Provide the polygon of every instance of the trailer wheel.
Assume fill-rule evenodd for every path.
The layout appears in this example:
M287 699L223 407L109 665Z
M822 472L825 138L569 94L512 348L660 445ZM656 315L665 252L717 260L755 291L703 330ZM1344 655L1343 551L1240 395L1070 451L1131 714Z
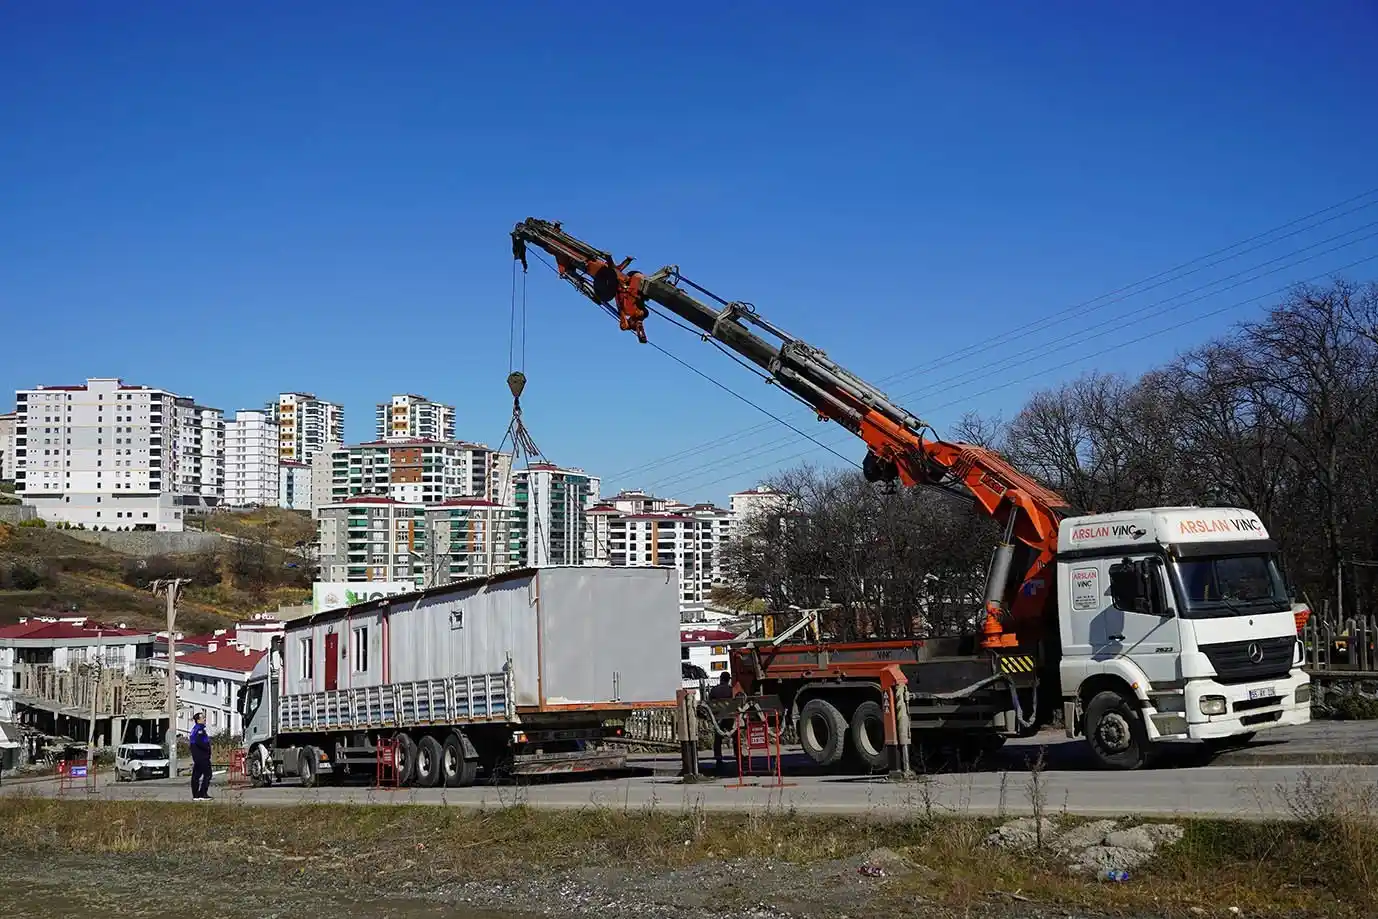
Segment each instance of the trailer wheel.
M432 735L427 735L422 738L417 746L415 776L415 782L418 787L424 787L428 788L437 786L441 780L441 768L442 752L440 743Z
M884 717L881 705L872 699L859 704L851 719L850 731L852 744L860 763L869 770L882 769L889 765L884 736Z
M1098 762L1103 768L1130 770L1144 766L1148 760L1149 744L1146 728L1141 714L1134 705L1117 691L1103 691L1094 696L1086 708L1086 740Z
M471 787L477 779L478 764L476 759L467 758L465 754L465 744L463 738L456 732L450 734L446 739L442 749L441 760L441 773L445 787Z
M300 750L298 756L298 774L301 787L306 788L316 787L318 779L317 762L318 752L316 747L308 746Z
M397 782L399 786L411 785L416 776L417 754L417 745L407 733L399 732L392 738L397 745L397 762L396 766Z
M806 754L819 766L831 766L840 761L845 753L848 723L836 706L823 698L812 698L801 708L799 719L799 740Z

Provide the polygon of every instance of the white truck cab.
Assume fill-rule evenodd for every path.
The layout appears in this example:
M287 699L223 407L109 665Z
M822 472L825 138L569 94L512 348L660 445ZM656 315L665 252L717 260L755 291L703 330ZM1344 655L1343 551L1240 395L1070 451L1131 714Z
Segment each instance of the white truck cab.
M1310 721L1310 681L1303 669L1297 622L1306 611L1294 606L1276 560L1276 547L1256 513L1236 508L1167 507L1071 518L1061 521L1057 562L1061 656L1059 669L1068 736L1084 735L1102 765L1133 769L1148 760L1157 744L1198 741L1219 745L1247 742L1257 731Z

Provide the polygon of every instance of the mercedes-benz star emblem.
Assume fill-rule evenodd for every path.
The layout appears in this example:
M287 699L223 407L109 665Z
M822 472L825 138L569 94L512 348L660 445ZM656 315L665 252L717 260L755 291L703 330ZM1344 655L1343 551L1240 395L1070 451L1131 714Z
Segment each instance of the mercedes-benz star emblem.
M1248 655L1251 662L1257 664L1262 662L1264 655L1263 649L1259 643L1251 643L1248 647Z

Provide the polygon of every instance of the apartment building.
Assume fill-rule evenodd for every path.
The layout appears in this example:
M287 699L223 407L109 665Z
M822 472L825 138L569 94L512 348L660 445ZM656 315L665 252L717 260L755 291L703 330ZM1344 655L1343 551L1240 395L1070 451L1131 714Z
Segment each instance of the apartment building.
M455 407L432 401L423 396L414 394L392 395L390 402L376 404L376 439L380 441L392 439L414 439L449 442L455 440Z
M17 420L17 413L0 414L0 481L13 481L15 477L14 437Z
M782 514L788 511L792 503L791 496L768 485L761 485L754 488L732 494L729 498L729 506L731 518L731 536L735 539L745 522L762 513Z
M210 641L207 649L177 654L176 679L178 685L176 730L179 735L189 735L195 713L204 713L208 734L242 737L243 724L237 701L253 670L266 651L252 649L216 639ZM166 674L167 658L163 657L149 660L149 668Z
M279 439L279 460L310 463L312 457L330 445L344 442L344 410L342 405L317 398L313 393L280 393L277 401L268 403L267 410L272 413L272 420L278 425Z
M620 494L588 510L589 527L607 535L601 538L592 556L593 563L620 567L669 566L679 572L681 617L687 621L700 620L711 598L713 588L725 582L724 551L730 538L731 512L710 504L687 505L634 492Z
M504 504L504 494L511 496L511 453L495 451L484 445L464 442L439 442L417 439L377 441L331 449L330 455L328 499L332 504L357 495L383 495L405 502L431 504L458 498L482 498Z
M21 684L19 669L25 665L47 667L55 671L68 672L83 662L99 662L103 668L129 673L152 656L154 640L153 634L99 622L85 616L65 617L24 617L14 624L0 627L0 721L17 721L16 700L12 691Z
M238 410L233 420L226 424L225 469L225 504L233 507L273 506L279 503L279 430L270 413L265 410Z
M391 497L359 495L320 508L318 521L319 557L319 580L331 582L350 581L409 581L421 586L425 585L426 534L425 505L400 501Z
M442 584L495 574L521 566L520 548L512 538L517 508L481 498L460 498L425 507L427 535L426 572L429 585Z
M590 547L587 511L599 501L600 479L576 468L563 468L547 463L539 463L514 473L512 504L517 508L514 523L514 546L523 564L531 567L586 564Z
M313 487L313 468L310 464L287 461L280 464L278 468L278 506L287 509L312 511Z
M166 390L123 383L119 378L90 378L82 385L42 386L17 392L14 442L16 491L24 503L35 507L44 519L93 528L181 531L186 513L220 505L224 489L224 425L222 412Z

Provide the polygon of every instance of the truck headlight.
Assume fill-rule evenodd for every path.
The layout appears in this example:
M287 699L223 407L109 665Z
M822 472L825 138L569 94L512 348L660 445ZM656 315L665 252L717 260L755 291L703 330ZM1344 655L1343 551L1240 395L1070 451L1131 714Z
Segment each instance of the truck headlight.
M1298 704L1309 704L1312 696L1312 691L1310 682L1297 687L1295 691L1295 702Z
M1201 713L1208 716L1225 714L1227 710L1227 703L1225 697L1217 695L1207 695L1200 698L1199 705Z

